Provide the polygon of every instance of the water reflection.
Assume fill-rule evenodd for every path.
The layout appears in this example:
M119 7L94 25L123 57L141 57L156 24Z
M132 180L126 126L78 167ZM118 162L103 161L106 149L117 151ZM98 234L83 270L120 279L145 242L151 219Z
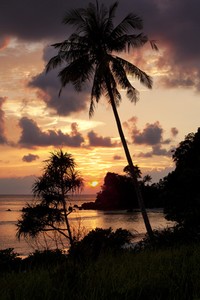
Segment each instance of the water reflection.
M71 226L75 229L75 233L78 229L83 235L88 233L89 231L98 227L105 229L111 227L114 231L118 228L126 229L130 231L134 234L137 233L137 240L141 239L145 234L146 232L143 220L140 212L134 211L135 212L119 211L107 211L81 210L77 210L69 216ZM23 255L27 255L34 250L23 239L19 242L16 237L16 226L17 220L21 218L21 209L27 202L31 203L31 196L19 196L21 197L0 196L0 249L9 248L14 248L16 252ZM156 209L154 210L148 210L149 218L153 229L161 229L167 227L173 226L174 223L166 220L165 219L161 209ZM85 199L80 202L74 202L80 206Z
M97 227L106 229L110 227L114 230L121 228L126 229L130 231L135 234L145 235L146 231L141 213L139 212L115 211L80 211L75 217L75 214L70 216L71 221L72 225L81 220L81 225L89 230L93 229ZM174 223L166 220L164 217L162 210L152 210L148 211L148 215L153 229L161 229L166 227L170 227L174 225Z

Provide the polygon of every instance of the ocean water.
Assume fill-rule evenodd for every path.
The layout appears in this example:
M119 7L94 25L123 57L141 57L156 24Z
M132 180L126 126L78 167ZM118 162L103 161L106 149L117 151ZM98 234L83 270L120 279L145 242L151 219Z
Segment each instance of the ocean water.
M0 249L10 248L14 248L15 252L19 253L22 257L27 255L36 249L42 250L48 247L53 247L54 243L52 243L51 239L45 240L47 239L42 238L36 242L32 240L26 241L24 239L18 240L16 236L16 224L18 219L20 219L22 209L26 204L35 201L31 195L0 195ZM136 241L142 238L146 233L142 217L140 212L114 211L77 210L72 213L69 216L70 223L74 231L81 236L96 228L107 228L111 227L114 230L121 228L129 230L136 236L135 239ZM162 209L152 209L147 211L153 229L161 229L167 227L173 226L173 222L165 220ZM85 202L95 201L95 195L80 194L72 197L69 201L70 205L74 206L75 204L79 206Z

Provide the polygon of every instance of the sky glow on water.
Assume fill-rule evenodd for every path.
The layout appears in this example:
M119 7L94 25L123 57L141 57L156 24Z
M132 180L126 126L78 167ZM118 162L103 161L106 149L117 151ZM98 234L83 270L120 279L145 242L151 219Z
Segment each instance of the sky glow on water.
M106 211L108 212L89 210L77 210L68 217L73 230L81 230L82 237L91 230L97 228L103 228L105 229L111 227L114 231L118 228L126 229L136 235L135 241L136 241L142 238L146 232L141 214L138 212L128 213L125 211ZM18 219L20 219L22 206L23 207L27 202L31 204L32 196L4 196L0 195L0 249L12 248L23 257L34 251L35 249L44 250L47 245L42 238L37 245L34 241L29 240L28 244L24 239L20 239L20 243L16 237L16 223ZM161 229L165 227L170 227L173 223L165 220L161 209L148 210L149 219L152 225L153 229ZM79 206L84 202L88 202L95 201L95 195L82 195L74 198L71 202L72 205L76 204ZM55 248L55 244L49 240L48 245L50 247Z

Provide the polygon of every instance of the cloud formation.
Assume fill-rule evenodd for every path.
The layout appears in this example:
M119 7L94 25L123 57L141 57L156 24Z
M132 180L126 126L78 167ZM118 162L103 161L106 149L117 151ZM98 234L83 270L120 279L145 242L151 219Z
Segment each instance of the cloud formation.
M200 45L200 39L198 38L200 30L200 21L199 17L200 5L200 1L196 0L177 0L173 2L156 0L152 1L146 0L138 0L134 1L134 7L132 0L119 1L119 6L116 15L117 21L120 21L127 13L132 12L141 16L144 21L144 32L148 34L149 38L157 40L160 50L160 54L157 61L157 65L163 73L160 82L167 87L182 87L193 88L200 91L200 65L199 61ZM72 29L68 26L63 25L61 22L66 11L71 8L83 7L89 2L78 0L71 2L64 0L59 0L55 2L54 0L32 1L22 0L18 1L8 0L2 0L0 14L0 36L2 36L1 45L5 44L4 39L10 36L29 41L47 41L58 42L68 37ZM114 2L111 0L103 1L107 5Z
M144 129L142 130L138 129L137 124L137 117L133 117L123 124L124 126L128 131L131 138L131 143L141 145L151 146L152 150L149 152L144 153L142 152L138 154L138 157L146 157L146 158L154 156L152 155L161 156L171 156L172 152L170 151L173 149L167 150L161 146L165 145L170 145L173 140L169 138L168 139L164 139L164 131L161 125L158 121L152 124L148 123L146 124ZM175 137L178 133L178 129L174 127L172 128L171 129L171 133L172 137Z
M157 122L153 124L148 124L148 122L142 132L135 127L132 130L132 139L133 143L139 144L154 145L161 143L162 139L163 130L160 125L159 122Z
M27 162L28 162L28 163L36 160L40 158L38 157L40 156L36 155L29 153L28 155L24 155L22 159L22 161Z
M61 21L63 17L63 12L65 12L68 7L65 0L58 0L55 2L54 0L32 1L21 0L17 2L12 0L1 0L0 23L0 35L5 33L10 36L15 36L21 39L32 41L37 41L43 39L47 39L58 36L58 38L64 35L65 30L64 26L61 25Z
M118 155L114 155L113 158L113 160L120 160L124 157Z
M112 143L111 138L109 137L104 137L97 135L93 130L89 132L88 131L89 146L96 147L113 147L117 146L117 143Z
M176 127L172 127L174 128L171 128L171 133L173 137L176 137L177 136L179 132L177 128Z
M74 87L69 83L66 88L63 89L61 94L59 97L59 92L61 85L59 79L57 75L58 73L58 69L50 71L47 75L45 70L38 75L32 78L28 85L38 90L38 98L43 100L46 104L48 108L52 109L60 115L64 116L68 116L72 113L76 113L86 109L88 104L88 92L86 89L79 93L74 91ZM46 64L50 58L55 54L50 47L45 48L43 56Z
M171 157L172 155L172 149L168 150L167 150L163 148L161 148L161 145L155 145L157 146L152 146L152 151L146 152L147 153L141 152L136 156L139 157L150 158L155 155L156 156L164 156Z
M2 108L3 104L5 103L6 99L5 97L0 97L0 144L4 144L8 142L7 141L5 134L5 119L4 121L5 114Z
M71 133L69 134L65 134L60 130L56 131L52 130L49 130L45 132L40 129L34 120L30 119L26 117L24 117L20 120L19 125L22 130L21 136L19 141L19 145L23 147L30 148L34 148L38 146L63 146L76 147L80 147L83 142L84 142L84 138L82 136L77 130L75 123L72 124L71 129Z

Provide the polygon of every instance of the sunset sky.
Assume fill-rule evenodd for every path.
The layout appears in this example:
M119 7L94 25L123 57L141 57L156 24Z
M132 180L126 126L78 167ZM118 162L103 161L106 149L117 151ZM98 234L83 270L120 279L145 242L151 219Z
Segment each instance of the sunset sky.
M58 96L60 86L56 70L45 75L45 66L48 61L55 53L51 45L67 38L71 32L71 28L62 24L62 19L66 11L70 8L84 7L90 1L44 0L1 0L0 7L0 160L0 194L14 194L31 193L31 187L36 177L42 174L43 161L49 157L49 153L60 148L67 152L72 154L85 181L84 193L94 193L99 191L107 172L114 172L123 174L123 168L127 165L112 111L104 97L96 107L94 116L89 119L88 110L90 102L90 86L81 93L76 93L70 85L64 89L60 98ZM126 59L135 64L153 78L153 89L149 91L136 81L132 81L140 93L140 100L136 104L130 103L122 90L123 98L119 108L119 113L134 163L140 167L143 176L149 173L155 182L169 173L174 167L170 152L191 132L196 132L199 126L200 102L200 40L199 36L200 28L200 0L120 0L115 20L119 22L127 13L132 12L141 16L144 22L143 32L147 34L150 39L155 40L160 52L154 52L148 44L142 49L123 55ZM106 6L114 2L105 0Z

